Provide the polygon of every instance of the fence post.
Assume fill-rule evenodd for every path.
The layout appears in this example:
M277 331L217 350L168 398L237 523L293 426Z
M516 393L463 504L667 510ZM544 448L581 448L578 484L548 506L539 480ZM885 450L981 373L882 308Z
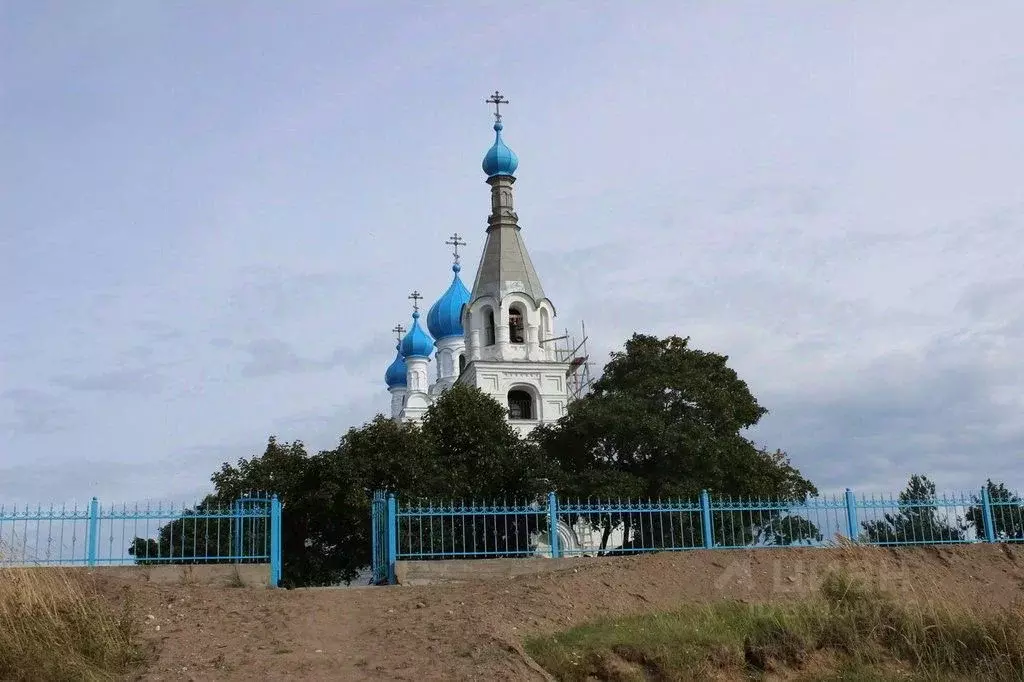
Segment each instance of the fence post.
M270 509L270 587L275 588L279 586L282 572L282 506L276 494L271 496Z
M713 538L710 496L706 489L701 491L700 502L701 510L703 543L705 549L711 549L714 547Z
M845 497L847 516L848 536L851 541L856 542L858 535L858 522L856 500L854 493L850 488L846 488L845 493Z
M393 585L397 583L397 577L396 573L397 563L397 503L394 493L389 493L387 501L387 568L388 584Z
M99 511L100 513L98 498L94 496L91 499L89 507L89 513L86 542L87 560L87 566L96 566L98 558L99 534Z
M561 551L558 534L558 511L557 498L555 492L548 492L548 525L550 550L551 558L559 558L561 555Z
M242 538L243 532L242 499L236 499L233 503L234 522L233 535L233 552L235 563L240 563L243 549L243 542Z
M996 537L995 526L993 517L993 513L988 485L981 489L982 512L985 537L986 542L992 543L996 543Z

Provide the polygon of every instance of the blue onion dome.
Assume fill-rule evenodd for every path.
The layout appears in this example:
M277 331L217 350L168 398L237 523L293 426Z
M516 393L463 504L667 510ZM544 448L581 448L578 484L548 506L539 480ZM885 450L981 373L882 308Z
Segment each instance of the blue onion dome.
M426 321L429 332L436 340L456 336L463 336L464 332L461 321L461 313L463 306L470 302L471 294L461 280L459 274L461 267L457 262L452 267L454 278L449 288L433 305L428 312Z
M429 357L433 349L433 342L431 338L419 325L419 319L420 315L418 311L414 311L412 317L412 323L410 329L403 339L400 347L402 355L406 358L417 357Z
M503 176L512 176L518 167L518 157L511 149L506 146L501 136L503 126L500 121L495 121L494 128L496 135L495 142L485 155L481 166L488 177Z
M394 360L387 369L385 375L385 382L389 388L405 387L407 384L407 370L405 360L401 352L401 347L400 343L396 343L396 356Z

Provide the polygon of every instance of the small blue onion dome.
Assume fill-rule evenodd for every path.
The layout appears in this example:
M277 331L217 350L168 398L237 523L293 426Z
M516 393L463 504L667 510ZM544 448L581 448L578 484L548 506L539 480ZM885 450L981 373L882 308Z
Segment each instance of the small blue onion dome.
M414 311L412 317L412 323L410 329L402 340L400 348L402 354L405 358L418 357L429 357L433 349L433 342L431 338L420 326L418 321L420 316L419 311Z
M512 176L518 167L518 157L511 149L506 146L501 136L503 126L500 121L495 121L494 128L496 135L495 142L485 155L482 164L483 171L490 177L501 176Z
M459 273L461 268L456 262L451 268L455 274L452 283L445 293L435 302L428 312L426 321L429 332L435 339L439 340L447 337L462 336L464 332L461 322L461 315L462 307L470 301L471 296L469 291L460 279Z
M389 388L405 387L407 384L407 370L405 360L401 352L401 347L400 343L396 343L396 356L394 360L387 369L385 375L385 382Z

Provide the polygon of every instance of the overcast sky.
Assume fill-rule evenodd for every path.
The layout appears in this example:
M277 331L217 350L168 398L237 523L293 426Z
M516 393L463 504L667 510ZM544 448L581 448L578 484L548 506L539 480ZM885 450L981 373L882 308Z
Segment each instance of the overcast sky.
M0 1L0 502L174 498L203 494L220 463L260 453L269 434L305 441L312 450L332 447L344 431L389 408L382 375L393 357L392 325L409 322L408 293L416 287L432 302L450 283L448 234L466 235L465 280L470 284L483 242L490 196L479 164L493 137L487 95L499 88L512 102L504 108L505 140L520 155L516 203L526 241L562 328L585 322L598 366L634 332L689 335L695 347L722 352L770 412L752 437L786 452L822 489L897 490L911 472L927 472L945 489L974 489L989 475L1022 487L1024 444L1024 118L1024 4L1017 0L826 3L818 2L355 2L33 2Z

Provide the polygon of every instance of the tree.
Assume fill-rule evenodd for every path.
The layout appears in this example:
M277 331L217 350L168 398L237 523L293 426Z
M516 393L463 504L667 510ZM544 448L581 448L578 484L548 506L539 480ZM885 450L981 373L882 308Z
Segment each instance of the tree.
M558 465L557 481L561 494L585 498L684 498L695 501L703 488L718 496L769 498L797 503L818 492L812 483L801 475L782 451L768 452L744 437L742 431L753 426L767 413L727 362L727 356L689 348L689 338L634 335L620 352L615 352L590 394L571 405L566 416L556 424L540 427L531 436L544 454ZM818 536L814 525L792 516L789 523L780 524L784 509L752 519L736 514L717 514L715 528L736 543L765 542L789 543ZM663 537L685 537L699 545L702 530L691 514L679 519L647 519L643 524L632 513L602 518L606 540L611 527L623 522L628 529L635 527L646 547L660 546ZM661 526L670 523L669 533Z
M898 511L894 513L885 513L882 519L874 519L862 522L865 538L868 542L878 544L911 543L959 542L965 541L967 527L962 520L954 515L952 519L941 516L939 510L941 505L937 498L935 485L927 476L914 474L910 477L907 487L900 493L897 503Z
M337 518L350 518L361 510L357 472L329 452L310 455L301 441L283 444L271 436L261 456L241 460L234 466L226 463L212 476L217 498L226 503L240 497L250 490L263 490L277 495L282 507L282 581L284 585L328 584L353 578L358 572L349 560L353 549L362 540L357 529L338 525Z
M423 420L421 431L436 471L434 484L429 488L420 488L424 493L455 500L499 501L504 500L530 500L547 491L553 470L541 452L534 444L522 439L507 420L507 408L475 387L456 383L428 408Z
M1024 539L1024 501L1010 490L1002 483L994 483L990 478L986 483L991 508L993 527L995 535L998 540L1019 540ZM965 520L974 527L977 537L985 538L984 518L980 496L973 496L975 505L966 511Z

